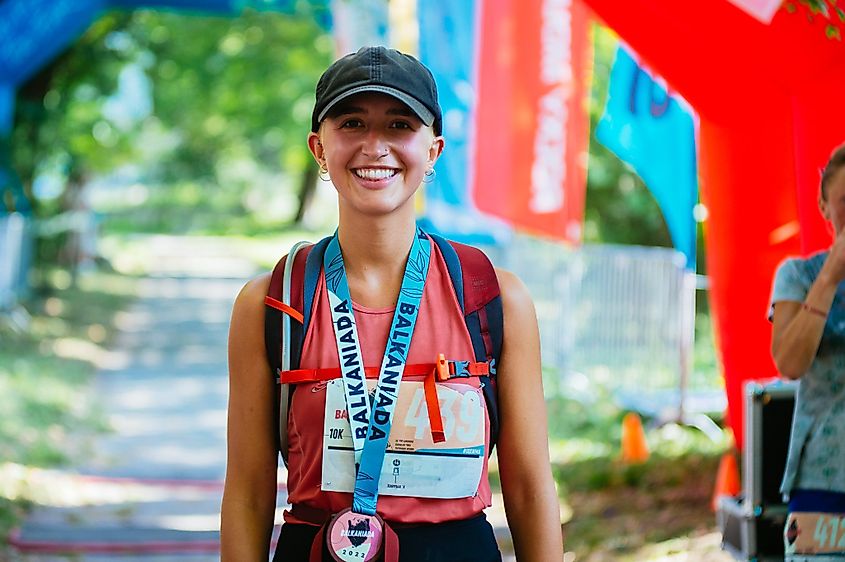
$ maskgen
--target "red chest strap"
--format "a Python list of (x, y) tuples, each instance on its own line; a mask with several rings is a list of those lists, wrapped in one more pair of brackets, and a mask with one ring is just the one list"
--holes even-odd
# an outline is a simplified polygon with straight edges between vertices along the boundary
[[(487, 376), (490, 372), (490, 366), (488, 362), (457, 361), (444, 359), (448, 370), (444, 371), (442, 366), (437, 373), (437, 381), (442, 382), (454, 378), (462, 378), (474, 376)], [(295, 384), (333, 380), (341, 377), (341, 372), (339, 367), (331, 368), (309, 369), (299, 369), (280, 372), (279, 382), (287, 384)], [(438, 363), (421, 363), (405, 365), (404, 375), (428, 375), (436, 369)], [(378, 378), (379, 367), (365, 367), (365, 374), (367, 378)]]
[[(440, 354), (436, 363), (426, 363), (405, 365), (403, 375), (424, 375), (424, 391), (433, 441), (437, 443), (445, 441), (445, 434), (435, 382), (442, 382), (457, 378), (463, 378), (475, 376), (487, 376), (490, 372), (490, 366), (488, 362), (477, 362), (446, 360), (443, 354)], [(301, 369), (279, 372), (280, 383), (293, 384), (333, 380), (341, 377), (340, 367), (317, 369)], [(378, 377), (379, 367), (365, 367), (365, 374), (366, 378), (374, 379)]]

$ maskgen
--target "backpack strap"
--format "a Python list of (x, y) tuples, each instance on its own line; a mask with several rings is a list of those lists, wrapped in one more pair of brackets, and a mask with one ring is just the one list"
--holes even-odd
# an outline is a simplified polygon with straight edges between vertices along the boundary
[[(411, 376), (437, 374), (437, 382), (444, 382), (456, 378), (462, 378), (488, 376), (490, 372), (490, 366), (488, 362), (474, 362), (462, 360), (448, 360), (444, 360), (444, 369), (437, 370), (437, 363), (428, 363), (406, 364), (402, 376)], [(334, 380), (343, 377), (339, 367), (332, 368), (301, 369), (282, 371), (280, 376), (282, 384), (295, 384)], [(378, 379), (380, 366), (364, 367), (365, 378)]]
[(503, 335), (503, 319), (500, 289), (494, 267), (487, 256), (478, 248), (447, 240), (439, 235), (429, 234), (440, 250), (448, 269), (458, 302), (461, 307), (472, 343), (476, 362), (490, 361), (490, 372), (488, 376), (480, 376), (490, 422), (490, 454), (497, 441), (500, 424), (496, 391), (496, 367), (500, 358)]
[(298, 369), (300, 365), (300, 359), (305, 336), (311, 321), (313, 309), (313, 302), (323, 264), (323, 260), (326, 248), (333, 237), (329, 236), (322, 239), (313, 246), (304, 264), (304, 273), (302, 281), (303, 322), (300, 327), (300, 333), (293, 333), (292, 353), (290, 369)]
[(267, 359), (275, 380), (279, 385), (279, 392), (276, 397), (276, 409), (279, 414), (278, 448), (286, 466), (288, 449), (287, 426), (289, 409), (294, 387), (281, 379), (281, 372), (299, 368), (303, 343), (311, 317), (311, 311), (324, 253), (330, 238), (326, 238), (313, 245), (303, 241), (295, 244), (288, 255), (279, 260), (273, 271), (265, 303), (267, 307), (265, 314), (265, 346)]
[[(280, 373), (290, 368), (292, 353), (292, 342), (301, 340), (303, 313), (302, 285), (303, 281), (301, 273), (311, 246), (309, 242), (298, 242), (292, 248), (288, 255), (282, 258), (274, 268), (265, 302), (268, 307), (265, 312), (265, 347), (270, 368), (276, 382), (280, 383)], [(288, 384), (279, 384), (279, 391), (275, 398), (275, 408), (279, 413), (279, 427), (277, 445), (286, 465), (288, 448), (287, 427), (291, 388)]]

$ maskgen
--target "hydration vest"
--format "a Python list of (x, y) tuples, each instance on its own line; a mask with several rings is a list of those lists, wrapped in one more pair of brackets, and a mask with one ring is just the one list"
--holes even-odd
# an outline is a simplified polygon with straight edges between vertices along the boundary
[[(291, 394), (296, 382), (303, 382), (321, 376), (317, 371), (304, 372), (299, 370), (303, 344), (311, 318), (313, 301), (322, 267), (324, 254), (331, 237), (326, 237), (315, 244), (297, 243), (288, 254), (280, 259), (273, 271), (265, 304), (265, 344), (267, 360), (279, 389), (276, 397), (279, 415), (279, 447), (283, 460), (287, 465), (287, 425)], [(427, 234), (439, 248), (445, 262), (456, 297), (462, 311), (475, 355), (475, 363), (460, 361), (440, 362), (438, 376), (441, 381), (456, 376), (479, 376), (490, 422), (490, 454), (497, 440), (499, 428), (499, 418), (496, 391), (496, 367), (500, 357), (503, 335), (503, 320), (500, 290), (493, 265), (482, 251), (474, 247), (447, 240), (437, 235)], [(406, 365), (406, 373), (422, 368), (438, 368), (435, 363), (430, 366)]]

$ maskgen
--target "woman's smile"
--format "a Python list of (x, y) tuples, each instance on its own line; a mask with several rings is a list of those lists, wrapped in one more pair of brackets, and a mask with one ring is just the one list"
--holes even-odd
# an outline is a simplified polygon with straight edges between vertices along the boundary
[(365, 186), (369, 186), (370, 184), (374, 184), (374, 187), (380, 187), (386, 184), (396, 176), (399, 172), (399, 170), (394, 168), (378, 167), (362, 167), (360, 168), (353, 168), (352, 171), (355, 175), (363, 181)]

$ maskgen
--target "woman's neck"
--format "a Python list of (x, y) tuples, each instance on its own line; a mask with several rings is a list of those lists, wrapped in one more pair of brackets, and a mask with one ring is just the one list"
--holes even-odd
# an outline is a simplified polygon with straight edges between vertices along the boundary
[(408, 256), (416, 231), (415, 220), (401, 220), (394, 216), (377, 219), (369, 219), (362, 221), (341, 220), (338, 230), (338, 236), (343, 255), (346, 272), (353, 301), (368, 307), (381, 308), (395, 305)]
[(348, 271), (363, 268), (377, 268), (394, 266), (400, 263), (404, 266), (417, 227), (414, 216), (402, 216), (396, 213), (389, 216), (377, 217), (356, 215), (352, 216), (341, 213), (338, 230), (339, 240)]

